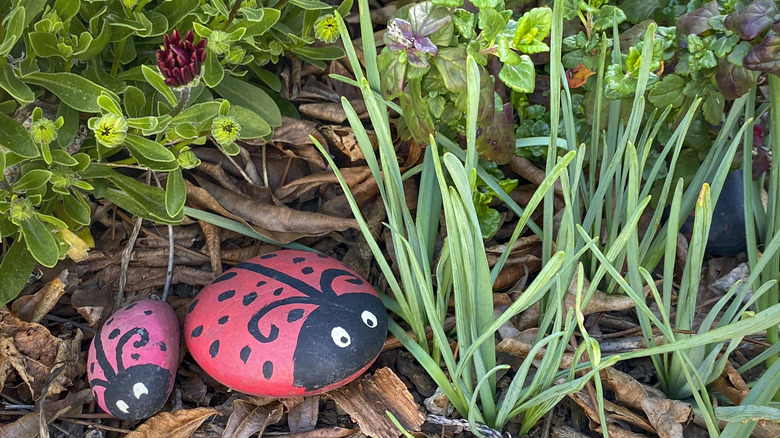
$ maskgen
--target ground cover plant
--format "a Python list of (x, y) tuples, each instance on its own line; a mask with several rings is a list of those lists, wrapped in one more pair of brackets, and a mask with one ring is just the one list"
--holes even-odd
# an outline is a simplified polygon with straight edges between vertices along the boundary
[[(771, 159), (780, 153), (777, 63), (778, 11), (775, 2), (563, 2), (523, 4), (498, 0), (401, 3), (292, 1), (0, 1), (0, 147), (0, 236), (2, 240), (0, 345), (3, 406), (0, 435), (249, 436), (266, 432), (312, 436), (502, 436), (724, 436), (778, 436), (780, 368), (777, 359), (780, 167)], [(119, 422), (95, 409), (86, 379), (85, 351), (96, 329), (122, 304), (160, 295), (183, 317), (196, 292), (229, 266), (281, 247), (315, 250), (341, 259), (376, 286), (387, 308), (391, 335), (375, 365), (355, 383), (322, 396), (282, 400), (247, 397), (214, 382), (188, 355), (182, 355), (173, 394), (161, 413), (147, 420)], [(746, 230), (740, 254), (715, 254), (711, 236), (724, 225), (715, 204), (731, 206)], [(734, 199), (727, 186), (734, 179), (743, 196)]]

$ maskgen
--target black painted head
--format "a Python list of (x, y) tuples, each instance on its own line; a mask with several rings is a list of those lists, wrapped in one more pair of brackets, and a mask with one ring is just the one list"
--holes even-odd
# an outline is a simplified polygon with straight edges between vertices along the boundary
[(167, 389), (171, 378), (171, 372), (155, 364), (143, 364), (129, 367), (123, 372), (118, 374), (105, 386), (104, 399), (106, 405), (112, 415), (120, 419), (134, 419), (145, 418), (155, 414), (166, 401), (168, 397)]
[(331, 304), (319, 306), (306, 319), (299, 335), (299, 339), (294, 355), (294, 385), (305, 388), (310, 391), (339, 382), (353, 375), (372, 361), (380, 353), (386, 337), (387, 327), (386, 309), (378, 297), (367, 294), (342, 294)]
[[(118, 341), (115, 350), (116, 371), (108, 359), (102, 343), (102, 327), (95, 336), (95, 357), (106, 379), (91, 379), (89, 384), (93, 387), (101, 386), (105, 388), (103, 396), (105, 405), (111, 414), (117, 418), (128, 420), (145, 418), (154, 414), (160, 409), (167, 399), (169, 394), (168, 389), (172, 376), (170, 371), (158, 365), (149, 363), (136, 365), (125, 368), (123, 361), (124, 346), (134, 337), (139, 337), (133, 344), (136, 349), (146, 346), (149, 342), (149, 336), (147, 330), (138, 326), (124, 333)], [(119, 335), (119, 331), (115, 330), (109, 336), (109, 340)]]

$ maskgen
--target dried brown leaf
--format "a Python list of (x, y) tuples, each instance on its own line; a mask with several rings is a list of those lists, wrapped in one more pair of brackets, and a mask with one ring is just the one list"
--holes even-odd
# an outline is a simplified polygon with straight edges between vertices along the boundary
[[(304, 177), (295, 180), (277, 189), (274, 194), (277, 198), (283, 202), (290, 202), (298, 198), (304, 193), (308, 191), (319, 187), (325, 184), (338, 184), (339, 182), (335, 173), (329, 170), (322, 172), (314, 173)], [(370, 168), (366, 167), (345, 168), (341, 169), (341, 173), (349, 187), (353, 187), (364, 181), (370, 177), (371, 173)]]
[(224, 432), (222, 437), (229, 438), (248, 438), (255, 434), (262, 436), (263, 432), (268, 425), (273, 424), (280, 421), (284, 410), (282, 403), (278, 402), (262, 405), (258, 405), (247, 400), (239, 399), (233, 402), (233, 412), (229, 418)]
[(77, 307), (76, 309), (79, 314), (86, 320), (90, 327), (97, 330), (100, 321), (103, 315), (104, 307), (82, 306), (84, 307)]
[(385, 367), (376, 371), (373, 375), (367, 374), (345, 386), (330, 392), (334, 400), (340, 406), (359, 424), (362, 432), (371, 437), (378, 438), (387, 438), (399, 436), (401, 432), (389, 419), (385, 412), (390, 411), (407, 431), (419, 431), (421, 426), (425, 419), (413, 397), (406, 387), (393, 371)]
[(216, 409), (208, 407), (201, 407), (193, 409), (183, 410), (171, 412), (161, 412), (150, 418), (133, 432), (127, 435), (126, 438), (189, 438), (193, 433), (206, 419), (217, 414)]
[(332, 427), (328, 428), (315, 429), (311, 431), (295, 433), (285, 434), (285, 438), (344, 438), (359, 433), (360, 429), (350, 429), (339, 427)]
[[(510, 166), (515, 173), (529, 181), (530, 181), (537, 185), (541, 184), (546, 176), (545, 171), (539, 168), (526, 158), (517, 156), (513, 156), (510, 162)], [(556, 194), (562, 194), (562, 187), (560, 181), (556, 181), (553, 187)]]
[[(92, 394), (91, 390), (87, 388), (75, 393), (68, 393), (64, 399), (48, 403), (44, 407), (45, 414), (44, 418), (48, 424), (65, 413), (76, 413), (80, 411), (84, 403), (89, 402), (92, 398)], [(31, 413), (21, 417), (15, 421), (6, 425), (0, 426), (0, 438), (33, 438), (39, 435), (41, 418), (40, 413)]]
[(640, 383), (627, 374), (610, 367), (601, 371), (601, 378), (606, 387), (612, 390), (615, 394), (617, 401), (636, 410), (641, 410), (646, 414), (649, 421), (653, 426), (660, 438), (683, 438), (682, 430), (684, 424), (688, 423), (693, 417), (693, 413), (689, 404), (674, 400), (667, 399), (665, 395), (657, 389), (649, 387)]
[(208, 191), (212, 197), (216, 198), (224, 209), (241, 218), (271, 232), (283, 240), (274, 239), (279, 243), (288, 243), (294, 239), (288, 236), (320, 236), (335, 231), (343, 231), (357, 227), (357, 220), (330, 216), (314, 212), (295, 210), (291, 208), (267, 204), (259, 204), (254, 200), (243, 195), (231, 192), (206, 181), (200, 181), (202, 188)]
[(319, 415), (319, 396), (312, 396), (308, 397), (304, 397), (301, 403), (298, 404), (289, 409), (288, 414), (288, 425), (291, 433), (307, 432), (315, 429)]
[(68, 277), (68, 272), (66, 269), (56, 278), (49, 282), (40, 290), (34, 294), (21, 297), (15, 300), (12, 304), (11, 310), (18, 318), (24, 321), (38, 323), (51, 310), (65, 292), (66, 283), (63, 281)]
[[(347, 115), (340, 102), (323, 102), (321, 103), (308, 103), (299, 105), (298, 109), (303, 114), (312, 118), (323, 121), (340, 124), (347, 120)], [(363, 100), (356, 100), (350, 101), (359, 118), (363, 119), (369, 117)]]
[(721, 375), (708, 385), (715, 389), (726, 397), (735, 405), (740, 405), (744, 399), (749, 393), (750, 390), (741, 376), (730, 362), (727, 362), (725, 367)]
[[(322, 133), (328, 141), (328, 143), (336, 148), (352, 162), (363, 160), (364, 156), (360, 148), (360, 146), (351, 127), (339, 125), (327, 125), (320, 128)], [(366, 131), (373, 146), (378, 144), (374, 131)]]
[(221, 229), (208, 222), (202, 220), (198, 222), (203, 232), (209, 254), (210, 263), (212, 272), (216, 275), (222, 274), (221, 244), (221, 240), (219, 230)]

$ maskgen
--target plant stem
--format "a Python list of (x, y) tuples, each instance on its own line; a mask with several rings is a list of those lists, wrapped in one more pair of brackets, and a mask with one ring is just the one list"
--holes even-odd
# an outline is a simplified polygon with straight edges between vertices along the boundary
[(236, 0), (236, 1), (231, 10), (229, 14), (228, 19), (225, 24), (224, 29), (226, 32), (232, 22), (235, 18), (239, 9), (240, 8), (243, 1), (244, 0)]
[(189, 86), (185, 86), (181, 91), (181, 94), (177, 106), (168, 114), (172, 117), (174, 117), (182, 111), (190, 97), (191, 89)]
[[(780, 212), (780, 171), (780, 77), (769, 73), (769, 93), (770, 99), (769, 122), (769, 145), (772, 155), (769, 177), (769, 186), (766, 216), (765, 245), (780, 231), (780, 221), (777, 216)], [(761, 311), (778, 303), (778, 285), (776, 284), (757, 301), (757, 310)], [(774, 255), (766, 268), (767, 277), (763, 281), (772, 279), (777, 281), (777, 274), (780, 269), (780, 255)], [(778, 327), (774, 326), (767, 329), (767, 342), (771, 344), (778, 342)], [(767, 361), (770, 367), (777, 359), (776, 355)]]

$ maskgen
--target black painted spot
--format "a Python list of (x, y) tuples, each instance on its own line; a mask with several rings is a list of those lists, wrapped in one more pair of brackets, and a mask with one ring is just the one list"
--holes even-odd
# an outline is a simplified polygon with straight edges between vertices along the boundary
[(193, 300), (187, 311), (188, 314), (193, 312), (195, 308), (199, 301), (200, 300), (197, 299)]
[(283, 290), (283, 288), (279, 288), (273, 291), (273, 295), (278, 296), (282, 294)]
[(291, 323), (300, 319), (304, 316), (304, 310), (302, 309), (293, 309), (288, 313), (287, 320), (288, 323)]
[(273, 374), (273, 363), (270, 361), (266, 361), (263, 365), (263, 375), (267, 380), (271, 379), (271, 378)]
[(230, 316), (226, 315), (219, 318), (218, 323), (218, 324), (223, 325), (228, 322), (229, 317)]
[(247, 361), (251, 352), (251, 348), (248, 346), (244, 346), (240, 352), (240, 357), (242, 361), (246, 364)]
[(217, 283), (231, 279), (237, 276), (239, 274), (236, 272), (228, 272), (220, 276), (211, 283), (214, 284), (212, 283)]
[(293, 263), (295, 264), (303, 262), (306, 260), (304, 257), (296, 257), (294, 258), (293, 259)]
[(317, 256), (320, 258), (330, 258), (326, 255), (321, 253), (317, 253)]
[(90, 364), (90, 372), (93, 373), (94, 373), (95, 365), (94, 361), (93, 363)]
[(152, 314), (154, 312), (151, 310), (148, 310), (144, 311), (144, 314), (147, 315), (147, 316)]
[(268, 284), (266, 283), (268, 282), (260, 280), (262, 281), (259, 281), (256, 285), (257, 287), (261, 287), (265, 285), (266, 284)]
[(354, 279), (349, 279), (345, 282), (356, 285), (360, 285), (364, 283), (363, 282), (362, 280), (357, 278), (352, 278)]
[(304, 268), (300, 271), (304, 274), (310, 274), (314, 272), (314, 269), (310, 267), (305, 267), (307, 268)]
[(139, 360), (140, 358), (140, 354), (136, 353), (132, 353), (134, 354), (131, 354), (131, 358), (135, 360)]
[(110, 339), (114, 339), (120, 335), (121, 333), (120, 329), (115, 329), (109, 334), (108, 338)]
[(195, 338), (199, 337), (202, 333), (203, 329), (203, 326), (201, 325), (192, 330), (191, 335), (191, 337)]
[(130, 310), (136, 306), (137, 304), (138, 303), (133, 303), (125, 307), (125, 310)]
[(159, 345), (161, 351), (165, 351), (167, 350), (167, 346), (164, 342), (160, 342)]
[(222, 302), (233, 297), (234, 296), (236, 291), (234, 290), (229, 290), (219, 294), (218, 299), (217, 297), (218, 302)]
[(268, 259), (273, 258), (277, 256), (277, 254), (273, 253), (267, 253), (269, 254), (265, 254), (261, 256), (260, 255), (260, 259)]
[(210, 345), (209, 352), (212, 358), (216, 357), (219, 351), (219, 348), (220, 344), (219, 340), (216, 340)]
[(111, 325), (114, 321), (113, 317), (112, 319), (111, 317), (106, 323), (106, 325)]
[(243, 305), (246, 306), (250, 305), (257, 297), (258, 296), (256, 292), (251, 292), (243, 297)]

